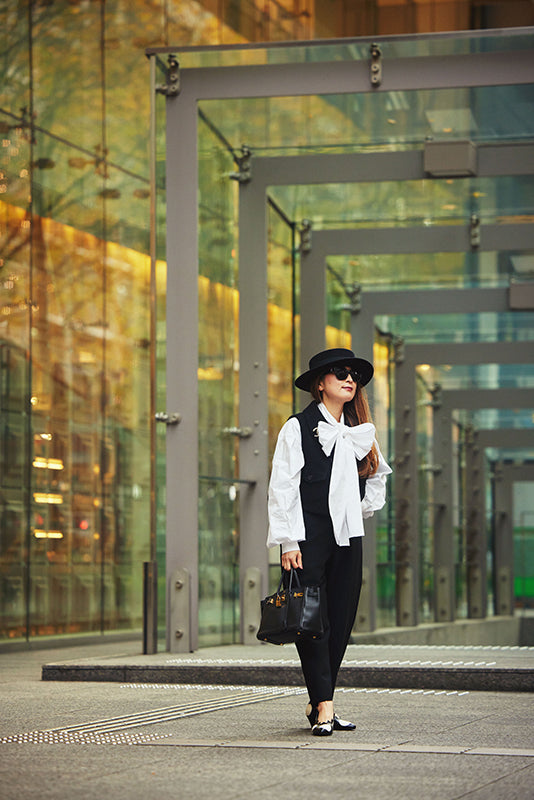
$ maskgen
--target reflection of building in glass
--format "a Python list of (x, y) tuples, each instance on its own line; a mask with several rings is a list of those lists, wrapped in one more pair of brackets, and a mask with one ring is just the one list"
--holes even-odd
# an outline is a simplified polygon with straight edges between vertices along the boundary
[[(426, 32), (533, 24), (531, 3), (369, 2), (291, 0), (235, 3), (183, 2), (152, 4), (141, 1), (115, 4), (73, 2), (4, 4), (1, 14), (0, 178), (0, 638), (19, 639), (42, 635), (140, 628), (142, 562), (157, 556), (164, 565), (165, 498), (158, 492), (157, 531), (150, 532), (150, 195), (148, 149), (150, 98), (146, 47), (203, 45)], [(234, 213), (236, 184), (223, 178), (236, 167), (218, 135), (235, 136), (208, 101), (199, 122), (200, 150), (200, 379), (203, 387), (200, 410), (199, 515), (201, 622), (204, 643), (236, 639), (239, 524), (231, 491), (238, 461), (236, 437), (220, 432), (235, 427), (239, 371), (237, 264)], [(269, 436), (292, 410), (291, 367), (298, 349), (300, 308), (291, 287), (295, 277), (295, 233), (279, 212), (293, 209), (296, 219), (311, 217), (318, 206), (328, 215), (332, 187), (316, 194), (278, 188), (269, 209)], [(464, 255), (446, 259), (437, 255), (379, 263), (376, 255), (328, 262), (328, 345), (350, 342), (344, 285), (377, 277), (376, 284), (416, 285), (437, 274), (454, 285), (464, 281)], [(343, 190), (356, 227), (371, 212), (402, 223), (407, 217), (455, 216), (454, 202), (466, 209), (473, 198), (468, 191), (452, 200), (445, 180), (430, 195), (420, 187), (377, 185)], [(365, 97), (358, 114), (334, 96), (327, 101), (334, 138), (341, 129), (350, 147), (357, 132), (364, 146), (388, 141)], [(504, 179), (477, 187), (495, 218), (533, 213), (527, 199), (530, 183)], [(388, 384), (386, 375), (393, 337), (424, 331), (425, 319), (398, 318), (375, 344), (375, 359), (384, 362), (377, 417), (385, 433), (388, 429)], [(383, 624), (392, 624), (392, 544), (385, 518), (378, 538)], [(266, 114), (263, 102), (249, 100), (256, 139), (265, 130), (265, 148), (283, 143), (284, 113)], [(431, 133), (462, 123), (462, 133), (470, 132), (474, 121), (459, 105), (443, 102), (426, 121)], [(314, 150), (308, 128), (323, 115), (323, 98), (302, 100), (303, 131), (295, 147)], [(491, 282), (511, 273), (504, 259), (481, 254), (476, 269)], [(400, 127), (416, 117), (400, 96), (390, 98), (388, 125)], [(163, 297), (165, 261), (163, 237), (158, 230), (158, 289)], [(164, 189), (163, 144), (158, 141), (158, 187)], [(157, 324), (159, 366), (166, 346), (163, 323)], [(165, 379), (158, 370), (158, 397), (164, 407)], [(474, 329), (485, 323), (491, 333), (498, 320), (478, 317)], [(164, 484), (164, 463), (158, 456), (158, 487)], [(340, 140), (329, 142), (325, 125), (321, 142), (333, 148)], [(518, 116), (529, 110), (518, 95)], [(455, 321), (443, 321), (444, 340)], [(480, 89), (477, 109), (489, 102)]]

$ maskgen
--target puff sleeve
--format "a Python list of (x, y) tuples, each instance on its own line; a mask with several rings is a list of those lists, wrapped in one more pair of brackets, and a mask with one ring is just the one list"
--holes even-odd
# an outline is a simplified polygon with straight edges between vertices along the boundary
[(304, 459), (302, 448), (300, 425), (296, 418), (290, 418), (280, 430), (273, 458), (268, 497), (268, 507), (269, 529), (267, 541), (267, 547), (281, 545), (283, 552), (298, 549), (298, 542), (306, 538), (300, 494), (300, 480)]
[(393, 471), (384, 459), (375, 439), (375, 444), (377, 448), (379, 456), (379, 462), (377, 472), (366, 480), (366, 488), (364, 497), (362, 501), (362, 515), (364, 519), (373, 516), (374, 512), (379, 510), (384, 506), (386, 499), (386, 477)]

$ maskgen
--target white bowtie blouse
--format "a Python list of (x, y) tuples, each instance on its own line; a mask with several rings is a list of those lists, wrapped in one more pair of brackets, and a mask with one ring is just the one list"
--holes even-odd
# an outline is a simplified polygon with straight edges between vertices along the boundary
[[(329, 491), (329, 510), (337, 545), (348, 546), (350, 538), (364, 535), (363, 519), (370, 517), (385, 505), (386, 489), (386, 477), (392, 471), (382, 456), (375, 438), (375, 426), (370, 422), (351, 427), (345, 425), (344, 418), (339, 423), (321, 402), (318, 407), (325, 419), (317, 425), (319, 443), (328, 457), (334, 451)], [(304, 465), (299, 419), (291, 417), (280, 430), (273, 458), (268, 500), (269, 533), (267, 543), (269, 547), (281, 545), (283, 553), (299, 549), (298, 542), (306, 539), (300, 492), (301, 471)], [(359, 481), (356, 459), (362, 459), (370, 450), (374, 442), (380, 459), (377, 472), (367, 479), (364, 498), (360, 501)]]

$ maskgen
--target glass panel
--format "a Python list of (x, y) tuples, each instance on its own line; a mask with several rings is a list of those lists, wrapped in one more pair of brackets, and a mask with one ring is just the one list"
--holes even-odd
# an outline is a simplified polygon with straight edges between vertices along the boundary
[[(240, 66), (277, 63), (282, 64), (330, 61), (356, 61), (369, 59), (369, 44), (375, 39), (347, 38), (328, 41), (290, 42), (247, 45), (231, 45), (207, 48), (200, 47), (148, 48), (147, 52), (174, 53), (178, 50), (183, 68)], [(384, 58), (407, 58), (429, 56), (450, 56), (483, 52), (505, 52), (532, 48), (532, 34), (516, 30), (507, 32), (485, 31), (480, 34), (472, 32), (427, 35), (423, 37), (409, 36), (380, 36), (380, 46)]]
[(294, 411), (296, 390), (293, 384), (297, 354), (295, 323), (298, 302), (297, 287), (298, 264), (295, 258), (294, 229), (272, 206), (268, 207), (268, 293), (269, 299), (268, 316), (269, 368), (269, 409), (270, 457), (273, 453), (277, 436), (281, 427)]
[(516, 609), (522, 609), (523, 613), (527, 612), (534, 607), (534, 513), (531, 500), (534, 495), (534, 482), (515, 482), (513, 492), (514, 514), (514, 586)]
[[(394, 516), (392, 482), (390, 481), (387, 488), (388, 500), (384, 508), (374, 514), (376, 547), (377, 593), (377, 627), (391, 627), (395, 625), (396, 610), (395, 603), (395, 545)], [(393, 398), (393, 372), (391, 366), (393, 358), (392, 349), (393, 341), (390, 336), (377, 333), (373, 355), (374, 372), (372, 394), (373, 399), (372, 410), (373, 419), (377, 432), (377, 438), (385, 458), (390, 461), (389, 454), (393, 452), (392, 408)], [(357, 342), (352, 347), (357, 353)]]
[[(534, 337), (534, 315), (529, 311), (518, 313), (503, 313), (481, 312), (477, 314), (460, 314), (403, 316), (403, 315), (385, 317), (381, 315), (377, 317), (377, 324), (382, 328), (387, 326), (391, 333), (404, 339), (407, 343), (451, 341), (464, 342), (477, 341), (482, 342), (503, 341), (531, 341)], [(506, 370), (507, 380), (511, 382), (512, 378), (508, 365), (502, 365)], [(461, 375), (461, 367), (454, 366), (455, 374)], [(446, 379), (448, 372), (441, 376)]]
[(233, 168), (232, 155), (212, 129), (199, 118), (199, 210), (201, 230), (199, 242), (199, 309), (200, 321), (199, 344), (199, 573), (199, 641), (202, 646), (236, 642), (239, 634), (238, 575), (239, 530), (237, 494), (239, 485), (237, 465), (237, 440), (229, 431), (237, 425), (238, 362), (237, 351), (238, 297), (235, 289), (237, 264), (234, 237), (234, 202), (235, 184), (226, 177)]
[(152, 559), (150, 540), (150, 401), (148, 376), (150, 372), (150, 263), (148, 253), (148, 232), (149, 208), (145, 181), (126, 174), (120, 170), (108, 169), (110, 185), (121, 185), (121, 194), (129, 194), (133, 205), (125, 204), (124, 212), (118, 212), (115, 199), (105, 200), (104, 218), (108, 240), (106, 246), (106, 273), (103, 277), (104, 312), (107, 323), (105, 340), (106, 406), (103, 467), (106, 471), (103, 486), (104, 518), (109, 524), (103, 551), (105, 561), (104, 572), (107, 590), (104, 623), (106, 629), (141, 626), (142, 592), (141, 564)]
[(269, 193), (293, 219), (309, 219), (314, 230), (345, 229), (357, 229), (361, 227), (402, 227), (468, 224), (472, 213), (476, 213), (482, 224), (530, 223), (533, 210), (534, 177), (530, 176), (482, 178), (429, 179), (418, 181), (385, 181), (378, 183), (304, 185), (296, 187), (272, 187)]
[[(135, 158), (114, 166), (107, 160), (102, 19), (100, 5), (84, 7), (82, 25), (79, 5), (7, 4), (1, 33), (4, 59), (0, 120), (0, 230), (2, 250), (0, 254), (1, 488), (6, 508), (0, 523), (0, 555), (3, 576), (0, 637), (13, 637), (141, 627), (142, 561), (149, 556), (149, 430), (147, 382), (149, 350), (148, 301), (148, 178), (134, 172)], [(145, 142), (133, 145), (146, 165)]]
[(31, 220), (28, 209), (31, 192), (29, 164), (30, 148), (28, 133), (10, 114), (0, 114), (0, 124), (2, 132), (0, 154), (0, 444), (0, 484), (2, 503), (0, 510), (0, 572), (2, 576), (0, 599), (0, 638), (19, 638), (27, 635), (28, 543), (29, 487), (29, 442), (31, 375), (28, 366), (28, 354), (30, 345), (31, 251)]
[[(531, 140), (534, 128), (534, 88), (530, 85), (515, 86), (484, 87), (351, 94), (290, 97), (248, 98), (202, 101), (201, 108), (220, 128), (222, 135), (237, 148), (246, 143), (256, 155), (280, 155), (349, 153), (416, 149), (428, 139), (443, 140), (465, 138), (480, 144), (511, 140)], [(296, 194), (316, 215), (318, 207), (315, 198), (300, 187), (276, 190), (281, 193), (278, 202), (289, 214), (293, 213), (283, 196)], [(333, 204), (336, 195), (317, 187), (314, 192), (319, 192)], [(298, 211), (295, 216), (312, 218), (308, 212)], [(340, 216), (327, 214), (336, 220)]]
[[(295, 242), (295, 229), (271, 203), (268, 207), (268, 252), (267, 256), (268, 284), (268, 322), (269, 418), (268, 422), (269, 440), (269, 458), (272, 458), (278, 435), (281, 427), (296, 409), (296, 390), (293, 383), (298, 356), (297, 325), (299, 261), (296, 257)], [(280, 548), (273, 548), (270, 553), (270, 584), (275, 590), (280, 578)]]
[[(166, 131), (166, 98), (153, 89), (155, 101), (155, 161), (155, 229), (153, 233), (155, 238), (156, 280), (156, 391), (155, 403), (157, 412), (167, 408), (166, 395), (167, 388), (166, 379), (167, 339), (166, 330), (166, 290), (167, 276), (166, 253), (166, 185), (165, 177)], [(158, 569), (158, 624), (161, 630), (165, 631), (166, 610), (166, 424), (156, 425), (155, 479), (156, 554)], [(156, 62), (155, 79), (157, 83), (163, 81), (160, 62)]]
[[(102, 241), (101, 209), (98, 195), (102, 185), (100, 176), (91, 171), (84, 181), (84, 195), (78, 198), (77, 214), (91, 232), (74, 231), (48, 216), (56, 202), (55, 192), (41, 175), (45, 168), (36, 173), (34, 196), (32, 280), (34, 302), (32, 320), (32, 499), (31, 598), (30, 603), (31, 635), (88, 631), (100, 628), (99, 608), (103, 590), (103, 547), (112, 540), (111, 523), (102, 488), (112, 480), (114, 472), (110, 442), (104, 430), (102, 417), (104, 384), (105, 328), (102, 287), (105, 252)], [(36, 155), (49, 151), (50, 138), (39, 133), (36, 143)], [(67, 155), (58, 147), (50, 160), (55, 168)], [(84, 209), (83, 196), (89, 201)]]
[(29, 122), (28, 114), (30, 106), (30, 94), (28, 77), (30, 61), (30, 56), (27, 45), (29, 37), (29, 17), (27, 5), (22, 4), (17, 0), (5, 0), (2, 4), (2, 24), (0, 28), (0, 51), (2, 58), (0, 89), (0, 106), (1, 112), (0, 125), (1, 139), (5, 139), (7, 134), (12, 130), (13, 117), (24, 116), (26, 127)]

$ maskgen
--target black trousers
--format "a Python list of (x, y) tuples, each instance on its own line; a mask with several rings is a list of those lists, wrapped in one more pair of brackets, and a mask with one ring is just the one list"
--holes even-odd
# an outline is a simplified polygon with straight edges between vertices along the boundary
[(321, 585), (321, 600), (326, 599), (323, 608), (323, 623), (326, 631), (321, 639), (305, 639), (296, 643), (310, 700), (315, 707), (319, 702), (333, 699), (339, 669), (345, 653), (355, 619), (362, 584), (362, 537), (350, 538), (350, 546), (341, 547), (335, 542), (330, 516), (305, 515), (307, 539), (299, 543), (302, 554), (303, 568), (299, 572), (300, 581), (305, 585)]

